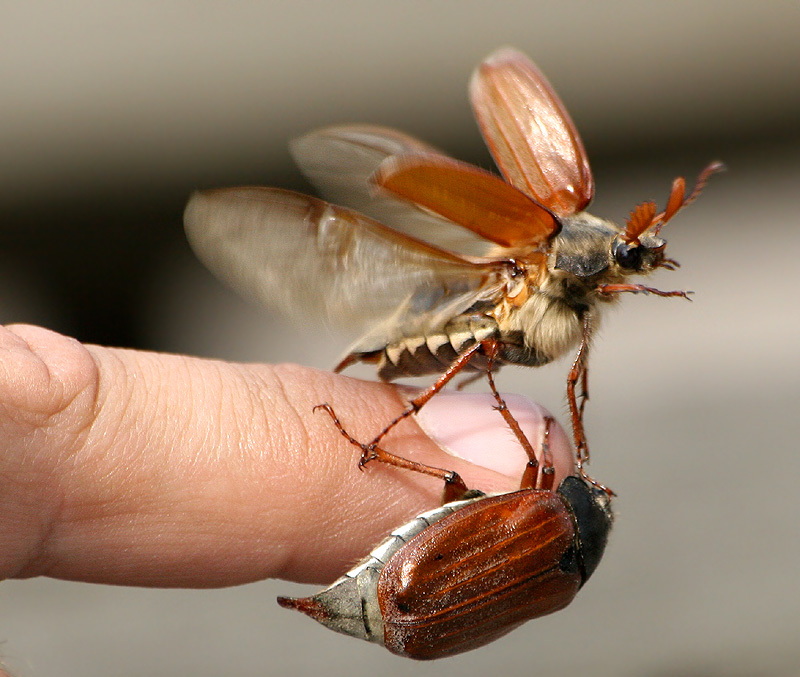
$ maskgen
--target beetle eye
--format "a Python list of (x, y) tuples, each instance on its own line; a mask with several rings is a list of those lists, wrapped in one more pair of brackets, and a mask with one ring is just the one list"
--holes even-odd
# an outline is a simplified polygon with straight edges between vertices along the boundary
[(618, 264), (624, 268), (631, 269), (637, 269), (641, 266), (642, 260), (642, 248), (638, 245), (630, 245), (624, 242), (619, 242), (614, 249), (614, 257)]

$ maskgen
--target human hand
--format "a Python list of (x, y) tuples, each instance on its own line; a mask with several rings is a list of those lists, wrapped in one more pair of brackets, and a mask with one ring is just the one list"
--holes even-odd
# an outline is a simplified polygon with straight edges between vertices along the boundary
[[(165, 587), (221, 587), (272, 577), (302, 582), (329, 583), (400, 523), (440, 503), (443, 483), (420, 474), (371, 463), (360, 473), (357, 468), (358, 451), (337, 432), (326, 415), (312, 413), (314, 405), (328, 401), (355, 438), (369, 440), (405, 407), (402, 389), (293, 365), (240, 364), (87, 345), (38, 327), (15, 325), (0, 328), (0, 513), (0, 579), (44, 576), (88, 582)], [(394, 429), (384, 442), (388, 451), (461, 474), (469, 487), (493, 492), (518, 489), (526, 457), (487, 396), (441, 393), (416, 416)], [(541, 435), (544, 411), (520, 397), (508, 402), (536, 447)], [(556, 425), (550, 431), (550, 449), (556, 464), (556, 485), (571, 469), (572, 453), (562, 429)], [(450, 455), (421, 430), (415, 419), (462, 458)]]

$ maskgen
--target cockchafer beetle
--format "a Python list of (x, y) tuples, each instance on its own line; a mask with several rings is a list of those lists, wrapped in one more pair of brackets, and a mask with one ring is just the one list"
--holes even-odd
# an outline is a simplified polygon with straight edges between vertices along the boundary
[(661, 228), (700, 194), (710, 176), (724, 168), (718, 161), (707, 165), (690, 192), (683, 177), (675, 180), (663, 212), (650, 200), (636, 206), (622, 227), (586, 212), (596, 189), (585, 149), (571, 117), (547, 79), (523, 53), (504, 47), (484, 59), (470, 81), (470, 98), (478, 125), (503, 177), (451, 158), (438, 149), (396, 130), (368, 125), (334, 126), (312, 132), (291, 143), (295, 161), (327, 200), (275, 188), (240, 187), (194, 193), (184, 214), (187, 236), (201, 261), (240, 291), (305, 323), (311, 318), (333, 327), (362, 333), (335, 371), (358, 362), (375, 364), (381, 380), (437, 374), (440, 378), (411, 402), (402, 416), (389, 423), (373, 440), (376, 445), (401, 419), (412, 415), (457, 374), (510, 364), (539, 367), (578, 348), (567, 378), (567, 397), (580, 474), (590, 455), (582, 417), (588, 393), (588, 349), (603, 309), (627, 292), (686, 298), (689, 292), (661, 290), (629, 281), (662, 268), (672, 270), (679, 264), (666, 255), (666, 241), (660, 237)]
[[(332, 630), (384, 645), (391, 653), (421, 660), (447, 657), (488, 644), (528, 620), (566, 608), (597, 567), (604, 552), (613, 519), (608, 492), (579, 476), (568, 476), (552, 491), (552, 469), (547, 452), (548, 418), (542, 443), (542, 465), (531, 460), (519, 491), (489, 496), (478, 490), (466, 490), (459, 499), (422, 514), (396, 529), (354, 568), (321, 592), (308, 598), (278, 598), (279, 605), (301, 611)], [(448, 487), (464, 484), (455, 472), (438, 471)], [(359, 444), (342, 429), (330, 406), (324, 407), (351, 442)], [(411, 469), (435, 474), (436, 469), (425, 466)], [(535, 489), (539, 474), (545, 481), (538, 485), (551, 488)], [(377, 460), (393, 463), (380, 455)]]

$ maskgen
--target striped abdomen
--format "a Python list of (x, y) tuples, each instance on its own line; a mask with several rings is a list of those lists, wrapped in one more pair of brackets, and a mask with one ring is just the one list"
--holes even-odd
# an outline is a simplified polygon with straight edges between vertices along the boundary
[[(387, 345), (381, 350), (353, 355), (354, 360), (377, 363), (378, 377), (385, 381), (391, 381), (400, 378), (440, 374), (447, 370), (461, 353), (476, 343), (494, 339), (500, 343), (499, 364), (505, 363), (524, 364), (530, 366), (539, 366), (551, 361), (524, 345), (521, 332), (501, 332), (495, 318), (481, 313), (459, 315), (450, 320), (442, 329), (430, 333), (403, 337)], [(477, 353), (464, 368), (470, 371), (485, 370), (487, 366), (485, 356)]]

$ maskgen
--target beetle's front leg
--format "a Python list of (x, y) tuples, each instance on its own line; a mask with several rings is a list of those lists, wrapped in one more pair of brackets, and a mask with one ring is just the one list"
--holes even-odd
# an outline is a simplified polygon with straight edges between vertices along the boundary
[(694, 292), (688, 291), (664, 291), (638, 284), (632, 284), (620, 283), (618, 284), (605, 284), (599, 285), (596, 289), (597, 292), (606, 296), (610, 296), (617, 293), (652, 294), (663, 297), (677, 297), (684, 298), (691, 301), (690, 295)]
[[(588, 352), (591, 335), (591, 322), (588, 313), (583, 316), (582, 336), (580, 344), (567, 378), (567, 398), (570, 411), (576, 454), (577, 468), (581, 469), (583, 464), (589, 461), (590, 456), (583, 424), (583, 417), (586, 400), (588, 399), (587, 380), (587, 366)], [(576, 384), (582, 383), (581, 393), (576, 396)]]

